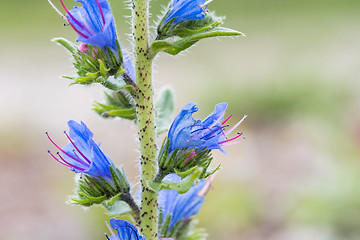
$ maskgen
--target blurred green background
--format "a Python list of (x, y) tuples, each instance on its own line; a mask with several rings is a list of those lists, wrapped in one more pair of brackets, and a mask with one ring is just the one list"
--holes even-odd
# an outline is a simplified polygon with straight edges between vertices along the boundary
[[(173, 57), (161, 53), (155, 61), (155, 88), (170, 84), (176, 92), (177, 110), (190, 101), (199, 103), (200, 112), (196, 117), (205, 117), (218, 102), (227, 101), (235, 120), (246, 114), (250, 115), (240, 128), (248, 138), (241, 143), (226, 148), (227, 155), (215, 154), (222, 167), (198, 217), (201, 226), (207, 228), (210, 240), (220, 239), (235, 240), (360, 240), (360, 83), (360, 0), (214, 0), (208, 9), (227, 17), (225, 26), (245, 32), (246, 37), (230, 39), (214, 39), (202, 41), (181, 56)], [(1, 100), (0, 129), (0, 184), (1, 188), (0, 221), (0, 239), (105, 239), (102, 233), (107, 232), (104, 222), (108, 219), (99, 207), (87, 211), (64, 204), (73, 189), (73, 173), (53, 160), (45, 151), (52, 147), (43, 132), (48, 131), (60, 146), (67, 142), (62, 132), (67, 128), (66, 122), (71, 119), (84, 121), (95, 134), (95, 140), (102, 143), (102, 148), (116, 163), (125, 167), (132, 183), (137, 184), (137, 171), (136, 130), (129, 121), (103, 120), (90, 110), (92, 100), (101, 100), (103, 96), (101, 87), (67, 86), (69, 82), (58, 76), (74, 74), (69, 55), (61, 48), (50, 42), (50, 38), (62, 36), (74, 41), (76, 36), (70, 27), (63, 27), (64, 22), (45, 0), (24, 1), (14, 0), (2, 4), (0, 11), (1, 36), (0, 40)], [(119, 34), (124, 45), (129, 49), (129, 12), (123, 1), (110, 0)], [(153, 0), (151, 4), (154, 18), (167, 1)], [(71, 6), (72, 1), (68, 0), (66, 5)]]

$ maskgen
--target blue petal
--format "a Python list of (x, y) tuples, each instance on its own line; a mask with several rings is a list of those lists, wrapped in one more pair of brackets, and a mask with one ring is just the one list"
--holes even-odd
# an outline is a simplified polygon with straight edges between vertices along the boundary
[(135, 226), (130, 223), (129, 221), (112, 218), (110, 220), (110, 224), (113, 229), (116, 230), (117, 230), (117, 234), (115, 236), (111, 236), (110, 239), (113, 240), (145, 240), (145, 237), (139, 235), (138, 231)]
[(135, 69), (133, 64), (130, 58), (130, 57), (126, 51), (122, 50), (122, 51), (124, 66), (125, 69), (133, 81), (136, 82)]
[(228, 105), (225, 101), (224, 103), (220, 103), (215, 106), (215, 108), (214, 112), (209, 115), (203, 122), (204, 125), (209, 126), (210, 126), (216, 122), (218, 122), (221, 126), (221, 122), (224, 118), (225, 112), (227, 108)]
[[(168, 215), (172, 215), (169, 226), (169, 232), (173, 228), (176, 223), (182, 220), (183, 221), (197, 214), (200, 210), (205, 198), (204, 196), (199, 196), (198, 193), (205, 185), (205, 180), (203, 179), (198, 181), (198, 183), (193, 185), (188, 192), (183, 194), (179, 194), (176, 190), (161, 190), (159, 194), (159, 206), (163, 214), (163, 220), (165, 220)], [(164, 179), (170, 180), (174, 182), (178, 182), (182, 179), (175, 174), (170, 174)]]
[[(69, 21), (80, 33), (77, 40), (85, 43), (101, 47), (103, 48), (107, 46), (115, 50), (117, 48), (115, 40), (117, 38), (116, 33), (114, 19), (109, 6), (108, 2), (105, 0), (99, 0), (100, 5), (103, 15), (104, 15), (105, 25), (104, 24), (100, 9), (96, 1), (94, 0), (84, 1), (86, 0), (75, 0), (76, 2), (80, 2), (82, 5), (82, 7), (75, 7), (69, 11), (72, 16), (76, 19), (76, 21), (67, 13), (67, 17)], [(81, 36), (83, 35), (88, 37)]]
[(110, 180), (112, 179), (111, 171), (110, 170), (110, 166), (114, 165), (111, 159), (106, 156), (102, 151), (98, 145), (93, 141), (92, 140), (89, 144), (92, 150), (92, 162), (90, 167), (85, 173), (89, 175), (97, 177), (97, 176)]
[[(177, 143), (175, 139), (176, 139), (178, 134), (185, 128), (194, 124), (195, 122), (194, 118), (192, 116), (193, 113), (198, 111), (198, 108), (197, 108), (195, 103), (190, 103), (185, 106), (177, 116), (173, 122), (169, 130), (168, 137), (170, 139), (170, 143), (169, 150), (170, 152), (176, 149), (176, 147), (175, 147)], [(177, 144), (181, 144), (183, 143), (179, 143)], [(186, 135), (185, 137), (182, 138), (186, 138)]]
[(203, 5), (205, 4), (205, 0), (175, 0), (172, 2), (172, 6), (170, 11), (166, 17), (164, 21), (165, 24), (172, 19), (175, 18), (173, 25), (182, 21), (201, 19), (205, 17)]

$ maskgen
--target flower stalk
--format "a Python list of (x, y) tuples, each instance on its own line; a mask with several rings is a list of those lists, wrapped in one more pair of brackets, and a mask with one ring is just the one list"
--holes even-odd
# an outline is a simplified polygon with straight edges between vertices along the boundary
[(148, 0), (132, 0), (132, 30), (134, 46), (135, 66), (136, 81), (137, 87), (134, 91), (136, 106), (138, 133), (140, 149), (141, 199), (140, 220), (139, 225), (141, 234), (145, 236), (147, 240), (157, 240), (158, 224), (158, 195), (147, 187), (147, 181), (153, 180), (157, 171), (157, 164), (156, 155), (157, 151), (155, 129), (155, 110), (153, 100), (152, 71), (152, 59), (149, 55), (150, 48), (149, 43), (149, 25)]

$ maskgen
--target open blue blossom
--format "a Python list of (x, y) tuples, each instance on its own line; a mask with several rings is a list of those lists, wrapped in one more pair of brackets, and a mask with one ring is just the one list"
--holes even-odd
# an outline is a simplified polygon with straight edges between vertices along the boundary
[(49, 137), (48, 133), (46, 133), (49, 139), (54, 145), (54, 146), (60, 150), (56, 156), (49, 151), (48, 151), (52, 157), (60, 163), (68, 167), (76, 173), (83, 173), (95, 178), (100, 177), (104, 178), (106, 180), (111, 180), (112, 178), (110, 166), (114, 166), (112, 160), (103, 153), (99, 146), (93, 139), (93, 134), (82, 121), (80, 124), (72, 120), (69, 120), (68, 125), (70, 130), (68, 135), (65, 131), (65, 136), (69, 139), (70, 143), (63, 148), (61, 148)]
[[(206, 189), (206, 184), (204, 179), (202, 179), (198, 181), (198, 183), (193, 185), (188, 192), (183, 194), (179, 194), (176, 190), (161, 190), (159, 193), (159, 207), (162, 213), (163, 222), (171, 214), (171, 218), (168, 231), (169, 231), (180, 221), (186, 221), (198, 213), (204, 201), (206, 191), (204, 191), (204, 186)], [(165, 179), (173, 182), (180, 182), (180, 177), (175, 174), (166, 175)]]
[(244, 139), (236, 140), (243, 134), (238, 132), (236, 137), (228, 139), (227, 136), (229, 134), (240, 125), (240, 124), (246, 117), (242, 118), (239, 122), (229, 129), (226, 129), (230, 126), (225, 124), (231, 117), (231, 115), (224, 120), (225, 111), (227, 107), (227, 103), (221, 103), (216, 105), (214, 112), (207, 117), (204, 121), (196, 120), (192, 117), (192, 114), (198, 111), (195, 103), (188, 103), (176, 117), (171, 126), (168, 133), (169, 145), (169, 152), (182, 148), (188, 148), (193, 147), (201, 149), (205, 148), (210, 149), (218, 149), (223, 152), (222, 146), (236, 144)]
[(115, 39), (117, 38), (114, 19), (108, 2), (105, 0), (74, 0), (75, 2), (79, 2), (83, 5), (80, 7), (75, 6), (69, 11), (65, 5), (62, 0), (60, 0), (61, 3), (66, 12), (65, 16), (48, 0), (49, 2), (60, 15), (67, 20), (73, 29), (77, 32), (78, 36), (77, 40), (85, 43), (97, 46), (103, 48), (108, 46), (114, 50), (118, 49)]
[(162, 23), (167, 24), (170, 20), (174, 19), (172, 23), (172, 24), (176, 24), (183, 21), (194, 20), (201, 19), (205, 17), (206, 4), (206, 0), (172, 0), (170, 10), (166, 16), (164, 22)]
[(111, 217), (110, 222), (111, 228), (112, 228), (117, 231), (117, 234), (115, 234), (109, 237), (106, 234), (107, 239), (110, 240), (145, 240), (145, 236), (141, 236), (138, 232), (137, 228), (128, 221), (124, 220), (119, 220)]

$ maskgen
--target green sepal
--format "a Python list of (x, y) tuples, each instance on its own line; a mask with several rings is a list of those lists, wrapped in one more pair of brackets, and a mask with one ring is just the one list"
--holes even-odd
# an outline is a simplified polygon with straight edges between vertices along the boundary
[(55, 42), (56, 42), (65, 48), (71, 53), (73, 54), (77, 52), (78, 49), (76, 45), (64, 38), (55, 38), (51, 40)]
[(170, 88), (166, 87), (160, 91), (159, 96), (155, 104), (156, 106), (156, 120), (157, 134), (160, 134), (166, 131), (167, 131), (171, 124), (174, 110), (174, 94), (173, 92)]
[(193, 172), (191, 171), (193, 171), (197, 168), (199, 167), (195, 166), (194, 167), (186, 171), (182, 172), (179, 170), (175, 168), (174, 170), (177, 175), (181, 178), (185, 178)]
[(55, 38), (53, 40), (65, 48), (72, 54), (75, 61), (74, 66), (77, 70), (77, 77), (64, 77), (73, 80), (73, 81), (70, 85), (78, 84), (87, 85), (98, 83), (102, 84), (105, 87), (112, 90), (118, 90), (126, 88), (123, 84), (120, 84), (121, 80), (127, 85), (135, 85), (134, 80), (128, 76), (123, 66), (124, 62), (123, 61), (120, 45), (117, 39), (115, 39), (117, 44), (117, 52), (108, 47), (102, 48), (88, 44), (87, 45), (88, 49), (84, 52), (79, 50), (78, 46), (63, 38)]
[(133, 98), (131, 94), (124, 90), (118, 90), (120, 91), (105, 92), (105, 103), (94, 102), (92, 110), (93, 110), (101, 116), (105, 118), (112, 118), (117, 117), (132, 120), (136, 119), (136, 114), (135, 103)]
[(78, 192), (80, 199), (76, 199), (72, 198), (70, 199), (73, 204), (77, 204), (85, 206), (90, 206), (94, 204), (99, 204), (103, 202), (107, 198), (106, 195), (101, 196), (97, 197), (93, 197), (88, 195), (83, 192)]
[(180, 182), (176, 183), (170, 181), (164, 180), (161, 182), (147, 181), (148, 187), (153, 191), (158, 192), (163, 189), (170, 190), (175, 190), (179, 193), (182, 194), (187, 192), (198, 178), (201, 174), (203, 171), (203, 169), (199, 167), (196, 167), (188, 176), (185, 180)]
[(211, 149), (201, 148), (203, 149), (193, 148), (188, 148), (176, 149), (169, 154), (169, 139), (165, 138), (162, 144), (160, 153), (158, 156), (158, 163), (159, 169), (157, 175), (154, 180), (156, 182), (160, 182), (167, 175), (173, 173), (177, 173), (180, 177), (185, 178), (190, 172), (197, 167), (201, 167), (203, 170), (202, 174), (199, 177), (199, 179), (203, 179), (211, 175), (220, 169), (220, 164), (216, 169), (208, 171), (208, 170), (213, 159), (211, 152)]
[(221, 27), (217, 27), (201, 32), (196, 31), (195, 33), (176, 41), (172, 42), (161, 40), (154, 41), (151, 46), (150, 55), (155, 56), (158, 52), (163, 51), (167, 53), (172, 55), (176, 55), (182, 51), (190, 47), (198, 41), (205, 38), (224, 36), (239, 36), (243, 35), (242, 33), (232, 29)]

